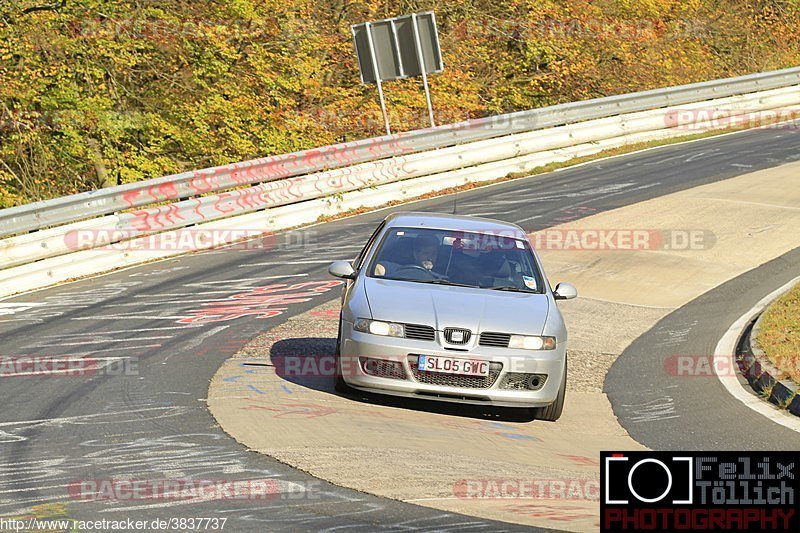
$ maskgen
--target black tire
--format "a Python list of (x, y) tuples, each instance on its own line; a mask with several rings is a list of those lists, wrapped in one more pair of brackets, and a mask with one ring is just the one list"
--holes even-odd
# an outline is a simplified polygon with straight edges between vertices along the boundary
[(344, 394), (352, 394), (353, 390), (344, 380), (341, 376), (337, 374), (335, 379), (334, 387), (337, 393)]
[(341, 320), (340, 322), (339, 331), (337, 335), (337, 341), (335, 351), (335, 364), (334, 387), (335, 391), (341, 394), (351, 394), (354, 390), (347, 384), (342, 375), (340, 352), (341, 324)]
[(533, 409), (532, 415), (536, 419), (553, 422), (558, 420), (562, 415), (566, 392), (567, 371), (566, 360), (562, 380), (556, 400), (551, 404), (549, 406)]

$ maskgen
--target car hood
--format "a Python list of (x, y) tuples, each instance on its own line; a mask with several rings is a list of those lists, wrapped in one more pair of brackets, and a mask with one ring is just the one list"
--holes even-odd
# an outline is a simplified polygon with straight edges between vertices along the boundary
[(477, 333), (490, 331), (519, 334), (539, 335), (543, 333), (549, 309), (548, 295), (500, 291), (389, 280), (366, 278), (364, 287), (373, 319), (433, 326), (440, 331), (447, 327), (465, 328)]

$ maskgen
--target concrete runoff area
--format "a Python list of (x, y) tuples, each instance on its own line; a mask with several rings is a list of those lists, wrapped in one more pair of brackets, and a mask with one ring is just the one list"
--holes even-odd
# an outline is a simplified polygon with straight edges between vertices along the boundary
[[(800, 162), (785, 165), (686, 190), (592, 216), (547, 230), (572, 231), (644, 230), (663, 237), (638, 249), (572, 250), (545, 249), (540, 251), (550, 282), (568, 281), (578, 286), (579, 299), (559, 304), (569, 327), (569, 388), (563, 418), (556, 423), (515, 421), (488, 409), (375, 397), (345, 398), (334, 394), (330, 377), (295, 377), (276, 373), (275, 361), (284, 356), (319, 358), (334, 353), (338, 300), (298, 316), (253, 341), (221, 367), (210, 385), (209, 407), (224, 430), (246, 446), (336, 484), (379, 495), (449, 511), (517, 523), (577, 531), (596, 530), (599, 525), (598, 480), (600, 450), (643, 450), (619, 424), (601, 387), (607, 371), (620, 352), (670, 312), (724, 282), (800, 246)], [(688, 232), (705, 236), (688, 247), (665, 237)]]
[(667, 235), (678, 235), (675, 241), (683, 241), (685, 233), (705, 233), (703, 240), (684, 249), (668, 249), (673, 244), (666, 238), (654, 249), (614, 252), (573, 251), (541, 252), (551, 281), (563, 280), (575, 283), (581, 296), (641, 306), (677, 308), (718, 285), (797, 247), (800, 236), (800, 162), (785, 165), (694, 188), (583, 219), (566, 227), (572, 229), (660, 230)]

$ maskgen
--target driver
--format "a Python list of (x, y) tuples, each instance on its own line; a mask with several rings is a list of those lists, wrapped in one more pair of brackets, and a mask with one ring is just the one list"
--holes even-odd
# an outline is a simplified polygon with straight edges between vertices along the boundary
[(413, 252), (414, 264), (422, 267), (429, 271), (433, 269), (438, 253), (439, 243), (437, 238), (432, 235), (424, 235), (414, 239)]
[(374, 272), (376, 276), (382, 277), (386, 275), (388, 270), (391, 273), (405, 267), (417, 267), (430, 271), (434, 268), (439, 248), (439, 240), (433, 235), (422, 235), (413, 239), (411, 259), (410, 263), (406, 261), (398, 262), (383, 261), (375, 266)]

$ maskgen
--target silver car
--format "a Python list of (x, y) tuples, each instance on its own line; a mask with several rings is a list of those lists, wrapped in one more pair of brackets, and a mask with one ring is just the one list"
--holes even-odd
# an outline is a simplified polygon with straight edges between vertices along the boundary
[(527, 409), (532, 417), (554, 421), (560, 417), (565, 399), (567, 330), (555, 300), (576, 298), (578, 292), (571, 284), (561, 283), (552, 291), (544, 275), (542, 265), (523, 230), (516, 225), (484, 218), (421, 213), (393, 213), (379, 225), (354, 261), (336, 261), (328, 267), (331, 275), (347, 280), (343, 296), (337, 346), (336, 389), (342, 393), (354, 389), (392, 395)]

